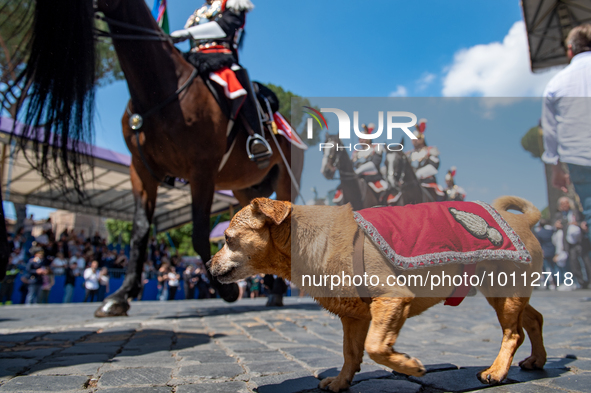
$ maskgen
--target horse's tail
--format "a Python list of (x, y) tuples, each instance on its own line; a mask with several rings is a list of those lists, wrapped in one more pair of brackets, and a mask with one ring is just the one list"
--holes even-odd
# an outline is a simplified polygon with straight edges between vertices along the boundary
[[(93, 134), (92, 126), (95, 85), (95, 45), (93, 32), (94, 14), (92, 0), (35, 1), (34, 18), (28, 44), (29, 56), (26, 67), (15, 81), (13, 85), (28, 86), (27, 99), (24, 106), (24, 121), (27, 126), (19, 139), (23, 151), (28, 140), (33, 142), (34, 152), (31, 163), (46, 176), (50, 176), (49, 167), (57, 168), (50, 174), (73, 181), (75, 189), (79, 192), (82, 179), (80, 165), (89, 146), (79, 142), (91, 142)], [(20, 0), (20, 7), (28, 6), (29, 2)], [(56, 165), (50, 165), (51, 160)]]
[(522, 212), (526, 219), (530, 228), (534, 226), (541, 218), (541, 214), (539, 210), (530, 202), (522, 198), (514, 196), (505, 196), (497, 198), (493, 203), (492, 206), (496, 209), (500, 211), (507, 211), (510, 209), (516, 210)]

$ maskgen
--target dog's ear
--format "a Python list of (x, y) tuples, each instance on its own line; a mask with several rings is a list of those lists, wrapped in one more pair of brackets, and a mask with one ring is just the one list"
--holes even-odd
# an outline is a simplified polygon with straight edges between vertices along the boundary
[(273, 200), (265, 198), (258, 198), (253, 200), (251, 204), (254, 212), (259, 212), (266, 216), (269, 219), (276, 225), (280, 224), (290, 215), (291, 211), (291, 203), (287, 202)]

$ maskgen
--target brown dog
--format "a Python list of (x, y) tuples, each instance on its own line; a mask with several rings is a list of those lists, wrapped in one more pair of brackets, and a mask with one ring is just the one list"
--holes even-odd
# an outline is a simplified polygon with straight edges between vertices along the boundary
[[(225, 234), (227, 243), (211, 260), (211, 270), (221, 283), (229, 283), (257, 274), (274, 274), (292, 280), (292, 266), (295, 275), (301, 272), (321, 274), (341, 271), (352, 275), (353, 239), (358, 228), (349, 205), (335, 207), (323, 206), (293, 206), (289, 203), (259, 198), (236, 214)], [(394, 289), (369, 288), (372, 301), (369, 305), (361, 299), (354, 288), (341, 288), (338, 296), (326, 297), (307, 289), (324, 308), (340, 317), (344, 331), (344, 365), (339, 375), (321, 380), (320, 387), (336, 392), (348, 388), (355, 374), (359, 370), (365, 347), (371, 359), (406, 375), (423, 376), (426, 370), (419, 360), (395, 351), (394, 346), (398, 334), (406, 319), (419, 314), (448, 297), (454, 291), (453, 287), (441, 286), (432, 291), (430, 297), (418, 297), (409, 287), (398, 287)], [(528, 304), (532, 287), (528, 286), (512, 296), (498, 292), (493, 288), (479, 288), (496, 312), (503, 331), (503, 337), (500, 351), (492, 366), (476, 375), (482, 383), (497, 384), (505, 379), (516, 351), (524, 339), (523, 327), (527, 331), (532, 347), (532, 355), (519, 364), (524, 369), (542, 368), (547, 360), (542, 337), (543, 316)], [(504, 263), (503, 272), (531, 273), (542, 271), (542, 249), (530, 229), (540, 219), (540, 212), (529, 202), (517, 197), (500, 197), (492, 205), (521, 238), (532, 257), (532, 263), (520, 267), (513, 263)], [(403, 274), (390, 264), (369, 239), (365, 236), (364, 251), (365, 269), (370, 274)], [(477, 272), (498, 271), (499, 262), (484, 261), (477, 264)], [(462, 274), (462, 266), (447, 265), (447, 274)], [(511, 214), (508, 209), (520, 210), (523, 214)], [(435, 274), (439, 271), (434, 267), (430, 274)]]

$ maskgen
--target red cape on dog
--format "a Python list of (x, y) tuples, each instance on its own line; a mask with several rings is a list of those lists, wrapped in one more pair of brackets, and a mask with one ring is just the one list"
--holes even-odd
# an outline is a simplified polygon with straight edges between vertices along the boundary
[[(520, 238), (493, 207), (483, 202), (446, 202), (444, 203), (428, 203), (398, 207), (384, 207), (365, 209), (354, 213), (354, 217), (358, 224), (372, 240), (377, 247), (395, 267), (406, 270), (452, 263), (465, 264), (464, 271), (470, 275), (475, 274), (475, 263), (486, 260), (510, 260), (522, 263), (531, 263), (531, 256)], [(470, 290), (470, 285), (463, 284), (457, 287), (453, 294), (446, 300), (445, 305), (456, 306), (460, 304)]]
[(473, 264), (486, 260), (510, 260), (522, 263), (531, 263), (531, 257), (525, 246), (519, 237), (494, 208), (483, 202), (441, 202), (437, 203), (426, 203), (401, 207), (382, 207), (365, 209), (354, 213), (355, 219), (359, 225), (394, 266), (401, 269), (413, 269), (452, 263)]

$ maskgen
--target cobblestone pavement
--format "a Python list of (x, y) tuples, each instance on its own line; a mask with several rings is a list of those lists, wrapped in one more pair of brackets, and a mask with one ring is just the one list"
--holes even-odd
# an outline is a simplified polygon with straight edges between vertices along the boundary
[[(247, 299), (231, 305), (219, 300), (133, 303), (129, 318), (96, 319), (91, 316), (97, 304), (10, 306), (0, 307), (0, 392), (192, 392), (317, 392), (318, 379), (336, 374), (342, 365), (342, 330), (339, 319), (320, 309), (310, 298), (288, 298), (284, 308), (265, 308), (263, 299)], [(407, 377), (382, 368), (366, 357), (352, 387), (351, 392), (437, 392), (484, 391), (488, 393), (524, 392), (591, 392), (591, 291), (563, 292), (536, 291), (531, 303), (545, 316), (544, 336), (549, 358), (544, 371), (523, 372), (515, 364), (529, 355), (530, 347), (527, 339), (518, 352), (505, 385), (489, 388), (477, 381), (475, 373), (491, 364), (499, 349), (501, 332), (493, 310), (483, 297), (468, 298), (458, 307), (435, 306), (422, 315), (407, 321), (397, 342), (397, 349), (418, 358), (426, 365), (428, 372), (423, 378)]]

